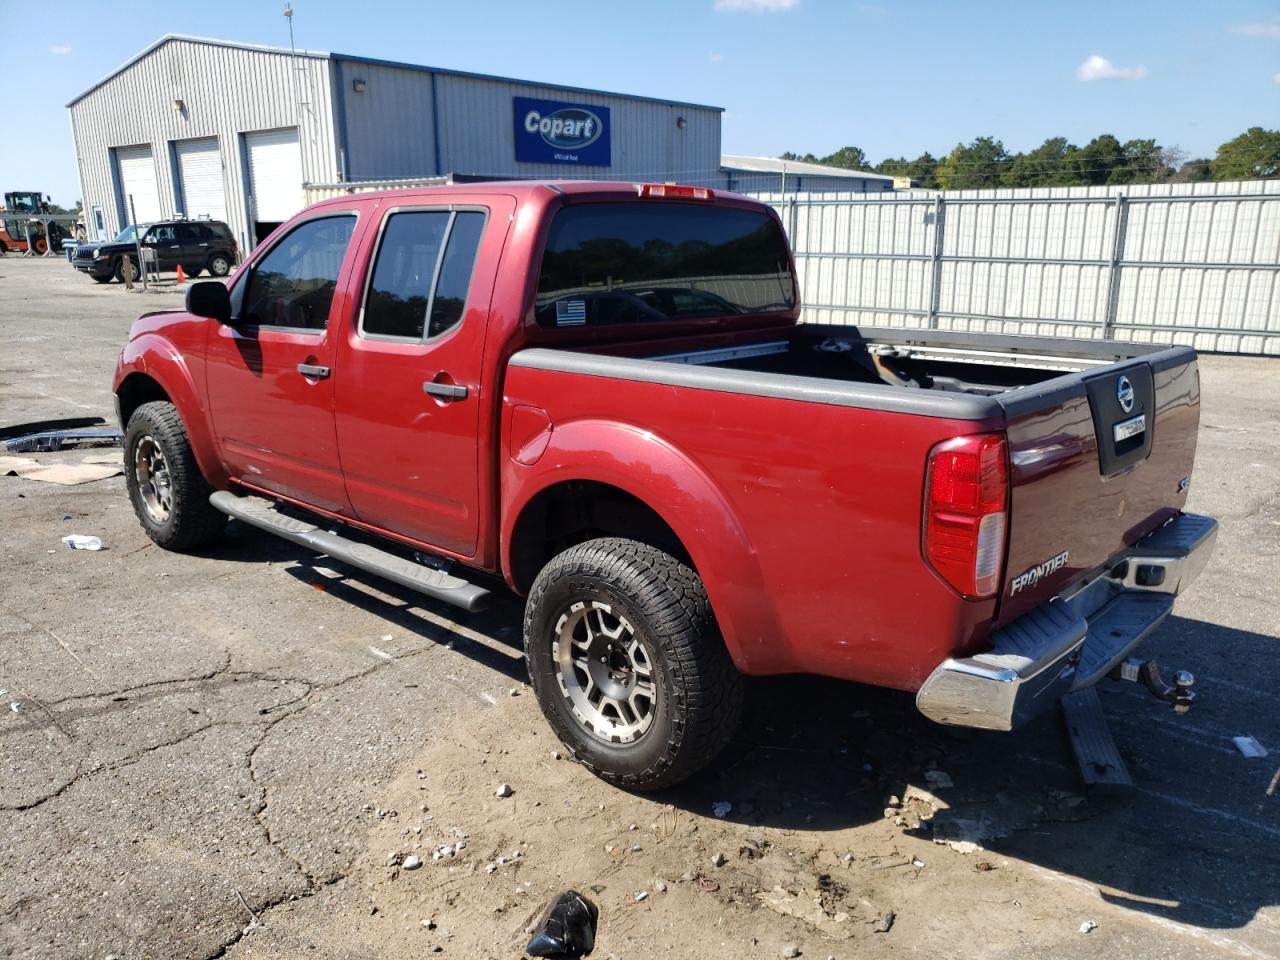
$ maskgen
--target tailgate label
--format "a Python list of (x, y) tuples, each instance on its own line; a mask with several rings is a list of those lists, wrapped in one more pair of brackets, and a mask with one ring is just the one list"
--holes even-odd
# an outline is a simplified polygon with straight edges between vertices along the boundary
[(1061, 553), (1033, 567), (1013, 578), (1010, 590), (1011, 596), (1017, 594), (1024, 589), (1035, 585), (1041, 579), (1064, 567), (1068, 563), (1069, 551), (1064, 549)]

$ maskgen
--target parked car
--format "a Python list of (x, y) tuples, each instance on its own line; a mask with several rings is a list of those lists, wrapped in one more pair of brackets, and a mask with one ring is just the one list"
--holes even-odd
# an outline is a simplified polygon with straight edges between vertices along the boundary
[(746, 198), (669, 185), (497, 183), (354, 195), (319, 203), (283, 226), (227, 283), (195, 283), (182, 311), (147, 315), (133, 325), (114, 378), (130, 498), (147, 535), (167, 550), (194, 550), (219, 536), (229, 516), (469, 611), (481, 607), (501, 580), (527, 598), (522, 631), (530, 676), (545, 717), (577, 758), (608, 781), (640, 790), (669, 786), (704, 766), (731, 738), (741, 709), (743, 676), (804, 672), (912, 691), (921, 712), (939, 722), (1007, 731), (1106, 675), (1161, 623), (1212, 552), (1217, 523), (1183, 512), (1198, 436), (1199, 376), (1191, 348), (800, 324), (795, 269), (776, 213)]
[(230, 228), (221, 221), (175, 219), (125, 228), (113, 241), (79, 245), (73, 263), (77, 269), (88, 274), (99, 283), (108, 283), (113, 279), (123, 282), (127, 270), (136, 278), (141, 275), (138, 259), (137, 231), (142, 233), (141, 246), (155, 251), (159, 271), (174, 271), (181, 264), (186, 275), (194, 277), (207, 269), (212, 277), (224, 277), (230, 273), (238, 258), (238, 248)]

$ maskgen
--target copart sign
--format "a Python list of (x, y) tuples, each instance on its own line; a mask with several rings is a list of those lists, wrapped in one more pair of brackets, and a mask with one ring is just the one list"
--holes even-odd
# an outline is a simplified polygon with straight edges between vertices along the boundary
[(594, 166), (607, 166), (611, 164), (610, 119), (609, 108), (514, 96), (515, 153), (517, 162), (558, 163)]

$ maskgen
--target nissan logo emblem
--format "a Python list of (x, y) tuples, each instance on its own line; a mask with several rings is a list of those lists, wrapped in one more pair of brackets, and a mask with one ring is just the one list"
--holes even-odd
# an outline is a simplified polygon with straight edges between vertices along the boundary
[(1120, 407), (1125, 414), (1129, 413), (1134, 409), (1135, 395), (1134, 390), (1131, 382), (1127, 376), (1122, 375), (1117, 382), (1116, 394)]

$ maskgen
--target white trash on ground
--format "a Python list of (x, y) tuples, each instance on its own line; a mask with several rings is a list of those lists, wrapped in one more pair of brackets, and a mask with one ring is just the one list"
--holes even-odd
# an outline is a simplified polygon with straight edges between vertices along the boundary
[(99, 537), (87, 535), (75, 534), (62, 537), (62, 541), (68, 545), (71, 549), (78, 550), (99, 551), (103, 549), (103, 542)]

